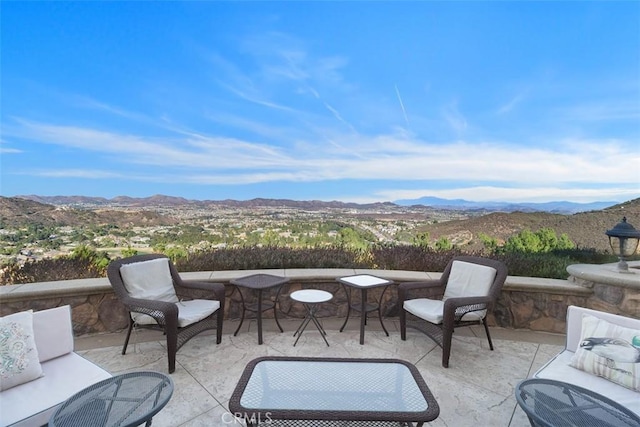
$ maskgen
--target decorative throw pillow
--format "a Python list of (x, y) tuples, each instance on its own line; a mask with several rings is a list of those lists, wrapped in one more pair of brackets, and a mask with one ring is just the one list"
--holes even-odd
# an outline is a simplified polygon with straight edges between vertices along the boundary
[(640, 330), (632, 329), (616, 325), (591, 315), (584, 315), (582, 320), (581, 343), (570, 363), (573, 367), (604, 378), (630, 389), (640, 391)]
[(31, 310), (6, 316), (0, 319), (0, 390), (5, 390), (41, 377), (43, 373), (35, 343), (33, 328), (33, 314)]

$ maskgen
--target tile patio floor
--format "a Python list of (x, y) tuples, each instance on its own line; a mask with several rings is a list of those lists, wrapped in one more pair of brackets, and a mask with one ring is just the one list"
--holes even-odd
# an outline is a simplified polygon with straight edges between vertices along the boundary
[[(519, 381), (529, 376), (563, 347), (564, 335), (491, 328), (495, 351), (490, 351), (482, 328), (462, 328), (455, 332), (449, 369), (441, 367), (441, 349), (423, 334), (411, 329), (407, 333), (407, 341), (400, 340), (398, 318), (384, 319), (391, 336), (386, 337), (375, 317), (368, 320), (364, 346), (359, 344), (359, 321), (358, 317), (350, 320), (346, 331), (338, 332), (343, 319), (323, 319), (330, 347), (326, 346), (316, 329), (310, 325), (294, 348), (292, 335), (301, 319), (280, 319), (285, 332), (279, 333), (272, 318), (264, 320), (264, 345), (258, 345), (255, 320), (246, 320), (238, 336), (233, 337), (238, 321), (226, 321), (221, 345), (216, 345), (213, 331), (196, 336), (178, 351), (176, 371), (171, 376), (175, 384), (175, 391), (169, 403), (153, 420), (153, 427), (196, 427), (237, 426), (228, 410), (228, 401), (246, 364), (254, 358), (269, 355), (368, 358), (399, 358), (413, 363), (421, 373), (440, 406), (440, 415), (429, 426), (481, 427), (488, 426), (529, 426), (527, 418), (517, 405), (513, 389)], [(139, 370), (154, 370), (167, 373), (167, 365), (164, 337), (159, 333), (148, 331), (134, 332), (126, 356), (120, 354), (124, 333), (76, 338), (76, 351), (113, 374)]]

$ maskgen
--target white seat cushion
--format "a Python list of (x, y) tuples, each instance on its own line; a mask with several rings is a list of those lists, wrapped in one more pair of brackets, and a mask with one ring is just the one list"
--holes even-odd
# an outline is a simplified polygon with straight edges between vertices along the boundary
[(424, 298), (419, 298), (417, 299), (406, 300), (403, 305), (404, 310), (422, 319), (435, 324), (440, 324), (443, 320), (443, 316), (444, 302), (440, 300), (436, 300)]
[[(177, 303), (178, 309), (178, 327), (184, 327), (197, 322), (209, 316), (220, 308), (220, 302), (216, 300), (207, 300), (195, 299), (197, 300), (182, 301)], [(156, 324), (156, 321), (150, 316), (139, 313), (132, 313), (132, 316), (135, 322), (141, 325), (149, 325)]]
[(0, 400), (0, 426), (29, 427), (46, 425), (57, 406), (79, 391), (101, 380), (111, 377), (110, 373), (75, 353), (69, 353), (42, 363), (44, 375), (36, 380), (3, 391)]
[(132, 297), (136, 298), (178, 303), (169, 267), (169, 262), (168, 258), (160, 258), (147, 261), (125, 264), (120, 267), (120, 272), (126, 288)]
[(566, 382), (588, 389), (605, 396), (624, 406), (633, 412), (640, 416), (640, 393), (626, 388), (609, 381), (609, 380), (585, 372), (570, 366), (571, 361), (574, 356), (573, 352), (566, 350), (557, 355), (535, 373), (533, 377), (551, 379)]

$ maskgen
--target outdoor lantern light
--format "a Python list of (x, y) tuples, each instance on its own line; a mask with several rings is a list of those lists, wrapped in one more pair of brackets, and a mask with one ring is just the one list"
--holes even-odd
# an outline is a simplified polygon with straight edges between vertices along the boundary
[(617, 266), (618, 272), (627, 273), (633, 273), (628, 269), (628, 265), (625, 259), (635, 254), (640, 242), (640, 232), (635, 229), (631, 224), (627, 223), (626, 217), (623, 217), (622, 221), (617, 224), (613, 229), (607, 230), (605, 234), (609, 236), (610, 245), (614, 254), (619, 257), (619, 262)]

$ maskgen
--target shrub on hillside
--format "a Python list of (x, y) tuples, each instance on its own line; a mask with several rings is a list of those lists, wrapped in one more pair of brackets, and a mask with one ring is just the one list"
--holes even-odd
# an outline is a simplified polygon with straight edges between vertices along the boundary
[[(455, 247), (449, 250), (438, 250), (423, 246), (408, 246), (376, 246), (367, 250), (346, 248), (341, 246), (312, 248), (262, 247), (253, 246), (237, 248), (206, 250), (172, 257), (178, 270), (184, 272), (222, 270), (282, 269), (287, 268), (357, 268), (441, 272), (452, 257), (463, 254), (489, 257), (503, 261), (508, 267), (509, 275), (564, 279), (568, 277), (566, 269), (569, 264), (584, 263), (598, 264), (617, 261), (616, 257), (593, 250), (575, 249), (536, 253), (496, 251), (490, 254), (475, 252), (471, 253)], [(94, 251), (84, 248), (71, 256), (35, 261), (29, 261), (21, 266), (16, 263), (5, 265), (0, 272), (0, 284), (4, 285), (87, 278), (105, 277), (106, 259), (102, 256), (95, 256)]]
[(425, 246), (382, 246), (371, 249), (373, 263), (372, 268), (395, 270), (424, 271), (432, 271), (439, 272), (443, 271), (451, 257), (458, 255), (479, 255), (479, 254), (464, 252), (456, 248), (444, 251), (440, 250), (436, 250)]
[(239, 270), (286, 268), (371, 268), (370, 263), (366, 261), (366, 251), (350, 250), (339, 247), (326, 247), (305, 249), (281, 247), (253, 247), (246, 247), (200, 251), (189, 255), (188, 257), (176, 260), (176, 265), (179, 271)]
[(2, 267), (0, 271), (0, 284), (5, 285), (77, 279), (105, 277), (105, 268), (97, 266), (91, 259), (75, 257), (61, 257), (53, 259), (44, 259), (36, 261), (27, 261), (22, 267), (16, 263), (9, 264)]

